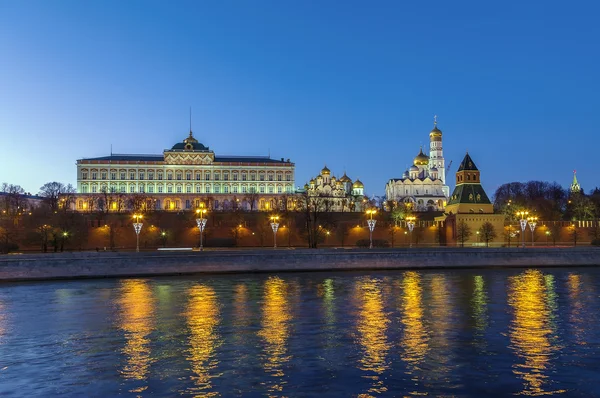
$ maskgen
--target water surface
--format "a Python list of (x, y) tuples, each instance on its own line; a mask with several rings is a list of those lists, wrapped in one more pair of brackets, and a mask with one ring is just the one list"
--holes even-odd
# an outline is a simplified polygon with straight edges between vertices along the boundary
[(211, 396), (363, 396), (488, 396), (529, 395), (598, 396), (600, 325), (598, 321), (600, 270), (589, 268), (533, 270), (396, 271), (369, 273), (316, 273), (70, 281), (0, 285), (0, 396)]

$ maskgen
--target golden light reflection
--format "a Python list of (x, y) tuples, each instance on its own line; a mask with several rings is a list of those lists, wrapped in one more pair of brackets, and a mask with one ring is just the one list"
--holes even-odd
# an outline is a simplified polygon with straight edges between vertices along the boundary
[(335, 293), (332, 279), (325, 279), (320, 285), (319, 283), (317, 291), (320, 298), (321, 296), (323, 300), (324, 314), (325, 321), (328, 326), (335, 325), (335, 302), (334, 304)]
[(431, 280), (431, 302), (430, 306), (431, 310), (431, 333), (430, 346), (436, 348), (430, 352), (431, 356), (436, 365), (427, 376), (433, 379), (444, 379), (449, 371), (448, 365), (450, 362), (450, 345), (448, 337), (449, 330), (454, 327), (451, 318), (451, 308), (450, 295), (445, 274), (439, 274), (433, 276)]
[(357, 325), (358, 337), (358, 342), (362, 349), (362, 355), (359, 368), (365, 372), (364, 378), (371, 379), (372, 384), (368, 391), (369, 394), (364, 394), (358, 396), (362, 397), (368, 397), (372, 394), (380, 394), (387, 391), (381, 376), (389, 367), (387, 359), (387, 354), (390, 349), (386, 334), (389, 322), (388, 316), (384, 310), (383, 296), (382, 292), (381, 281), (375, 279), (365, 278), (357, 281), (356, 290), (356, 296), (359, 303), (359, 309)]
[(424, 314), (422, 298), (421, 277), (417, 272), (411, 271), (405, 273), (401, 284), (402, 288), (401, 321), (404, 327), (404, 331), (401, 346), (403, 350), (402, 359), (407, 363), (409, 370), (409, 374), (419, 369), (419, 366), (423, 360), (428, 350), (429, 334), (424, 322)]
[(234, 324), (238, 327), (242, 327), (246, 326), (250, 324), (250, 315), (248, 305), (248, 287), (244, 284), (237, 284), (234, 289), (234, 299), (233, 306)]
[(203, 285), (196, 285), (189, 289), (189, 299), (185, 316), (189, 331), (189, 347), (187, 351), (187, 359), (190, 363), (191, 370), (193, 374), (191, 378), (196, 386), (187, 391), (199, 396), (210, 397), (219, 396), (217, 392), (212, 391), (212, 379), (221, 376), (213, 371), (218, 365), (218, 360), (216, 356), (216, 350), (220, 344), (220, 340), (217, 329), (219, 322), (219, 312), (218, 299), (214, 290), (210, 287)]
[(553, 346), (551, 338), (553, 333), (550, 320), (550, 306), (548, 300), (547, 281), (542, 272), (535, 270), (528, 270), (523, 273), (510, 279), (508, 303), (513, 307), (514, 317), (510, 329), (511, 347), (522, 361), (513, 365), (513, 372), (523, 379), (523, 391), (519, 394), (526, 395), (545, 395), (565, 391), (547, 391), (546, 387), (551, 381), (548, 376), (551, 356), (558, 348)]
[[(151, 356), (149, 335), (153, 331), (154, 301), (151, 289), (146, 281), (142, 280), (125, 280), (121, 283), (119, 305), (121, 314), (120, 319), (120, 328), (124, 331), (126, 342), (122, 352), (126, 358), (126, 363), (121, 373), (124, 378), (141, 381), (146, 381), (150, 366), (152, 361)], [(133, 392), (141, 392), (147, 389), (147, 385), (142, 385), (130, 391)]]
[(473, 313), (473, 317), (475, 322), (475, 328), (477, 332), (482, 333), (486, 329), (488, 320), (487, 317), (487, 295), (485, 289), (485, 283), (483, 277), (477, 274), (474, 278), (474, 285), (473, 296), (471, 301)]
[(284, 370), (284, 364), (288, 362), (291, 357), (288, 353), (288, 343), (290, 328), (290, 322), (292, 318), (289, 306), (288, 293), (289, 287), (287, 283), (278, 277), (271, 277), (265, 282), (264, 291), (264, 295), (262, 327), (258, 334), (263, 340), (265, 344), (264, 349), (264, 362), (263, 366), (265, 371), (272, 378), (267, 382), (263, 383), (268, 389), (271, 397), (275, 393), (282, 392), (286, 383), (284, 379), (285, 375)]

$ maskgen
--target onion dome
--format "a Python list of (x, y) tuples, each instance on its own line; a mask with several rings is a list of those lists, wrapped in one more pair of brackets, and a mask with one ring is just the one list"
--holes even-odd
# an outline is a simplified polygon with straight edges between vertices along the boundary
[(433, 141), (441, 141), (442, 137), (442, 131), (437, 128), (437, 126), (436, 124), (432, 130), (431, 129), (430, 136), (430, 140)]
[(313, 185), (317, 182), (313, 179), (312, 179), (308, 182), (312, 185)]
[(405, 170), (402, 176), (402, 178), (409, 178), (409, 174), (408, 170)]
[(428, 165), (429, 159), (429, 157), (423, 153), (422, 148), (421, 148), (419, 153), (414, 159), (414, 165), (420, 166), (424, 166)]
[(325, 166), (321, 171), (321, 175), (328, 175), (330, 174), (330, 170)]
[(418, 172), (419, 170), (419, 168), (417, 166), (413, 165), (409, 168), (410, 173), (411, 172)]
[(344, 175), (341, 177), (339, 181), (342, 182), (352, 182), (350, 178), (346, 175), (346, 173), (344, 173)]
[(353, 183), (353, 188), (364, 188), (364, 184), (358, 179)]
[(305, 190), (308, 190), (309, 189), (309, 185), (307, 184), (305, 184), (304, 187)]

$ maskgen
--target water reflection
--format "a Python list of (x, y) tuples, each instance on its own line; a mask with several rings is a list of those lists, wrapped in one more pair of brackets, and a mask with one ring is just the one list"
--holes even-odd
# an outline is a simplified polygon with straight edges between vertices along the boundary
[(487, 304), (487, 295), (485, 290), (485, 286), (483, 277), (477, 274), (474, 278), (474, 286), (473, 295), (471, 301), (472, 308), (473, 312), (473, 316), (475, 323), (475, 328), (476, 332), (480, 335), (485, 331), (488, 322), (486, 310)]
[(405, 273), (404, 277), (401, 284), (402, 288), (401, 321), (404, 327), (402, 343), (402, 358), (408, 365), (410, 374), (417, 370), (425, 357), (429, 347), (429, 333), (424, 323), (424, 314), (422, 296), (421, 277), (417, 272), (411, 271)]
[(330, 279), (325, 279), (322, 283), (318, 285), (318, 294), (323, 300), (324, 314), (324, 318), (327, 325), (330, 326), (335, 324), (335, 306), (334, 299), (335, 297), (333, 284), (333, 280), (329, 278)]
[(450, 295), (448, 287), (448, 283), (444, 274), (435, 274), (431, 280), (431, 294), (430, 311), (431, 319), (431, 338), (430, 345), (435, 348), (430, 351), (430, 355), (436, 365), (428, 375), (431, 380), (449, 382), (446, 377), (450, 371), (449, 366), (451, 360), (450, 355), (450, 351), (451, 345), (448, 334), (454, 327), (451, 320), (451, 314), (452, 308), (450, 300)]
[(522, 361), (513, 365), (513, 372), (523, 379), (523, 390), (519, 394), (526, 395), (544, 395), (565, 391), (547, 391), (550, 381), (549, 376), (550, 359), (558, 347), (554, 346), (551, 339), (553, 332), (550, 321), (552, 304), (549, 300), (553, 293), (547, 290), (548, 281), (539, 270), (529, 270), (517, 276), (510, 278), (510, 284), (508, 300), (514, 311), (514, 316), (510, 329), (511, 347)]
[(0, 344), (2, 344), (5, 335), (8, 327), (7, 328), (8, 319), (7, 312), (8, 312), (4, 303), (0, 298)]
[(289, 286), (286, 282), (277, 277), (271, 277), (265, 282), (264, 291), (264, 301), (262, 311), (262, 328), (258, 333), (264, 342), (263, 366), (265, 371), (270, 377), (268, 381), (262, 384), (266, 384), (271, 397), (277, 395), (274, 393), (282, 393), (286, 383), (284, 369), (284, 365), (292, 358), (288, 353), (288, 342), (292, 317), (289, 306), (288, 293)]
[(214, 372), (219, 363), (216, 354), (217, 347), (221, 344), (217, 329), (219, 322), (219, 309), (217, 296), (213, 288), (203, 285), (196, 285), (189, 289), (189, 299), (185, 316), (189, 331), (189, 347), (187, 353), (187, 359), (190, 364), (193, 375), (191, 378), (195, 386), (187, 391), (200, 395), (208, 397), (219, 396), (217, 392), (211, 391), (212, 387), (211, 379), (221, 376)]
[[(125, 356), (126, 362), (121, 372), (122, 376), (126, 379), (146, 382), (151, 362), (150, 340), (149, 336), (153, 329), (154, 309), (154, 301), (151, 290), (146, 281), (142, 280), (122, 280), (120, 287), (120, 298), (118, 302), (120, 309), (120, 327), (124, 332), (126, 341), (122, 352)], [(143, 392), (148, 386), (144, 383), (130, 391), (134, 392)]]
[(583, 314), (583, 301), (581, 295), (581, 277), (577, 274), (570, 273), (568, 276), (568, 282), (567, 282), (569, 302), (570, 302), (569, 323), (571, 325), (573, 334), (575, 338), (576, 344), (585, 345), (584, 335)]
[[(364, 278), (357, 281), (356, 288), (356, 294), (359, 304), (359, 310), (357, 323), (358, 341), (362, 349), (362, 355), (359, 368), (366, 373), (363, 377), (373, 380), (368, 392), (378, 394), (387, 391), (381, 375), (390, 367), (386, 357), (390, 348), (386, 336), (389, 320), (387, 315), (384, 310), (381, 281), (376, 279)], [(366, 397), (372, 395), (360, 395)]]

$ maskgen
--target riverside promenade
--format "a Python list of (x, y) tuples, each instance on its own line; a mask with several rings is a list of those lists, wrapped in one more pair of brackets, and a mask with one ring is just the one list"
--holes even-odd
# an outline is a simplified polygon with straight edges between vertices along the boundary
[(176, 252), (161, 251), (153, 252), (88, 252), (0, 255), (0, 281), (15, 281), (146, 276), (208, 274), (223, 273), (262, 273), (359, 270), (436, 269), (523, 267), (600, 266), (600, 249), (591, 247), (579, 248), (457, 248), (368, 249), (291, 249), (219, 250)]

